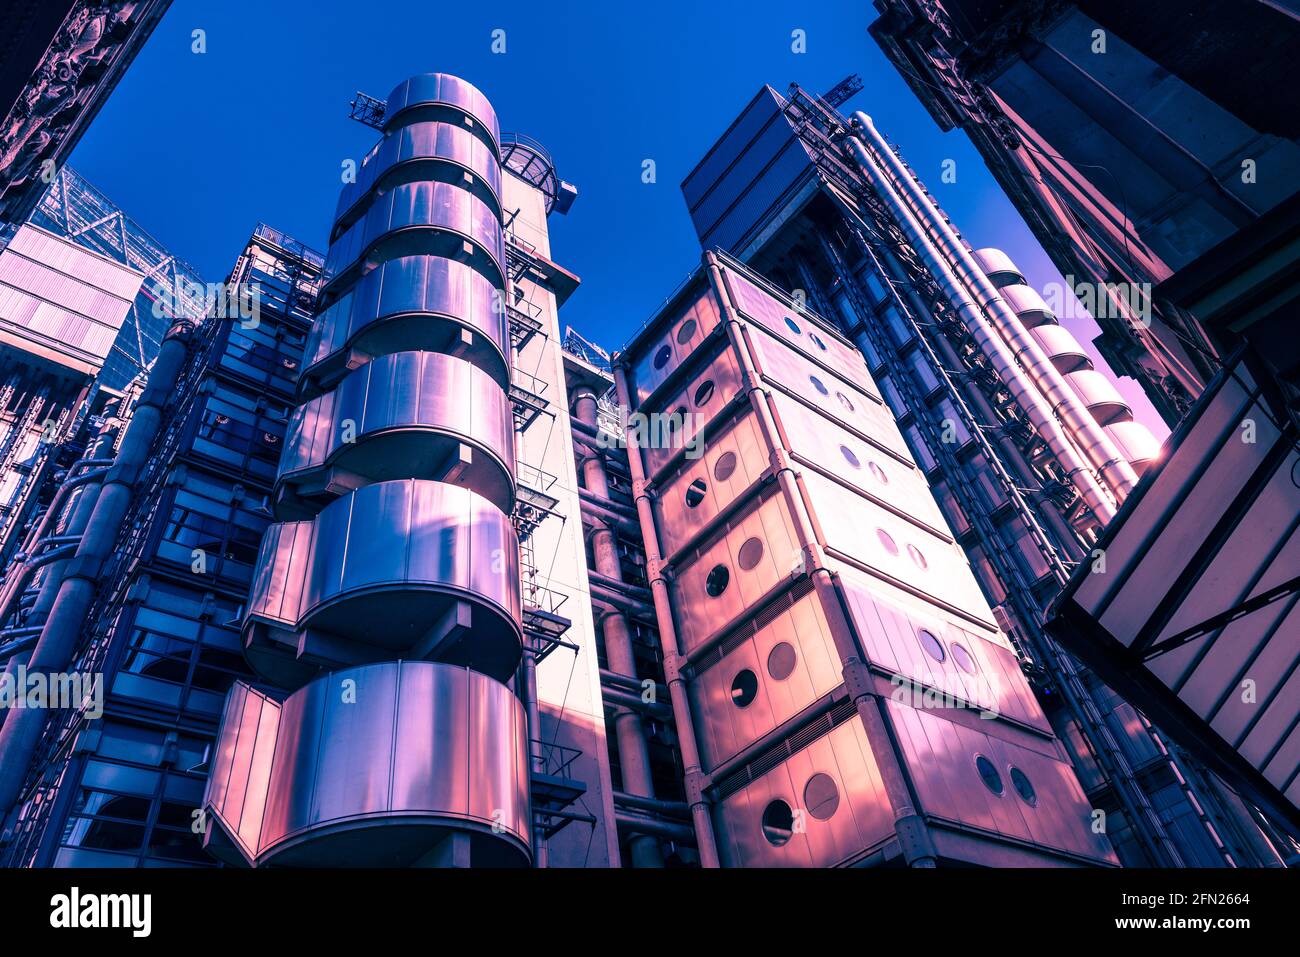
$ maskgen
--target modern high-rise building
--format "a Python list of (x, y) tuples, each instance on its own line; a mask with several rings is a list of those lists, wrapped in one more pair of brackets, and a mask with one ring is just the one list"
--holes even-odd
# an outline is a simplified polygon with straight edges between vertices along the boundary
[(1187, 755), (1046, 635), (1042, 625), (1049, 605), (1076, 570), (1091, 563), (1098, 534), (1115, 516), (1155, 454), (1155, 445), (1102, 372), (1092, 369), (1082, 350), (1005, 255), (995, 249), (972, 250), (906, 163), (863, 114), (848, 122), (828, 102), (794, 87), (787, 97), (763, 88), (683, 183), (683, 191), (702, 243), (726, 250), (830, 320), (862, 349), (870, 370), (970, 563), (1000, 627), (1009, 636), (1090, 798), (1122, 862), (1163, 866), (1273, 863), (1292, 854), (1290, 841)]
[[(1117, 373), (1134, 377), (1169, 424), (1176, 424), (1251, 327), (1280, 310), (1294, 310), (1300, 135), (1288, 54), (1300, 40), (1300, 20), (1293, 4), (1256, 0), (1174, 0), (1157, 4), (1112, 0), (1022, 0), (993, 4), (972, 0), (875, 0), (880, 14), (869, 32), (942, 129), (963, 129), (1063, 275), (1082, 289), (1103, 332), (1096, 345)], [(1294, 375), (1295, 353), (1280, 335), (1275, 342)]]

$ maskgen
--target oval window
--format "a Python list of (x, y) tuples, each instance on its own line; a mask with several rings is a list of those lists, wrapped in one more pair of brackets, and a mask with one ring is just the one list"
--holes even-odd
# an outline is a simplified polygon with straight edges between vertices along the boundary
[(809, 815), (818, 820), (829, 820), (835, 813), (841, 800), (836, 783), (829, 775), (820, 772), (813, 775), (805, 785), (804, 794), (805, 807)]
[(946, 656), (943, 644), (933, 633), (925, 629), (918, 630), (918, 638), (921, 645), (927, 654), (937, 662), (941, 663), (945, 660)]
[(792, 809), (784, 800), (774, 800), (767, 805), (762, 816), (762, 829), (764, 838), (772, 845), (778, 847), (785, 845), (792, 838), (794, 819)]
[(883, 468), (873, 461), (868, 464), (869, 470), (875, 479), (882, 484), (889, 484), (889, 479)]
[(767, 669), (770, 676), (777, 681), (785, 680), (793, 673), (797, 660), (797, 655), (792, 645), (787, 642), (781, 642), (774, 646), (767, 658)]
[(791, 317), (785, 317), (785, 323), (792, 332), (797, 335), (801, 335), (801, 328)]
[(763, 541), (756, 537), (751, 537), (743, 543), (739, 551), (737, 560), (740, 568), (746, 571), (752, 570), (757, 566), (763, 555), (764, 551)]
[(883, 529), (877, 528), (877, 535), (880, 542), (887, 552), (892, 556), (897, 557), (900, 553), (897, 545), (893, 538)]
[(731, 687), (731, 696), (734, 704), (739, 708), (743, 708), (752, 703), (756, 696), (758, 688), (757, 678), (753, 671), (746, 669), (739, 672), (733, 680)]
[(1001, 777), (997, 769), (989, 759), (982, 755), (977, 755), (975, 761), (977, 770), (983, 783), (994, 794), (1000, 796), (1003, 792), (1003, 785)]
[(1030, 806), (1036, 806), (1037, 802), (1036, 792), (1030, 780), (1019, 768), (1012, 766), (1009, 773), (1014, 788), (1023, 801)]
[(695, 319), (688, 319), (679, 329), (675, 340), (682, 345), (686, 345), (695, 335), (698, 327)]
[(707, 488), (707, 485), (703, 479), (697, 479), (691, 483), (686, 492), (685, 497), (685, 502), (688, 508), (696, 508), (704, 499)]
[(849, 412), (855, 412), (855, 407), (849, 397), (843, 393), (837, 391), (836, 395), (841, 405)]
[(672, 349), (667, 345), (663, 345), (656, 353), (653, 359), (653, 368), (657, 370), (661, 369), (670, 361), (672, 354)]
[(822, 339), (814, 332), (810, 332), (810, 337), (812, 340), (821, 350), (826, 351), (828, 348)]
[(953, 641), (950, 645), (950, 649), (953, 659), (960, 669), (971, 675), (975, 675), (978, 669), (972, 656), (968, 650), (961, 644)]
[(717, 481), (725, 481), (731, 477), (735, 470), (737, 459), (735, 453), (728, 451), (719, 457), (714, 467), (714, 476)]
[(810, 375), (809, 380), (817, 391), (824, 396), (829, 395), (829, 391), (823, 382), (814, 375)]
[(709, 573), (706, 579), (706, 592), (711, 597), (718, 597), (725, 591), (729, 582), (729, 571), (725, 565), (716, 565)]
[(909, 544), (907, 547), (908, 552), (913, 561), (920, 569), (924, 570), (928, 568), (928, 562), (922, 552), (914, 545)]
[(853, 451), (846, 446), (841, 445), (840, 450), (846, 461), (855, 469), (861, 467), (861, 463)]
[(705, 405), (710, 400), (714, 393), (714, 384), (712, 380), (708, 380), (699, 386), (695, 393), (694, 400), (696, 406), (699, 407)]

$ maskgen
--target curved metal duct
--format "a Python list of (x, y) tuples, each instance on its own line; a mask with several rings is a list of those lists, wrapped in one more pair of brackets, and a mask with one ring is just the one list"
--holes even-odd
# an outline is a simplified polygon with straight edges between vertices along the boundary
[(991, 247), (972, 250), (972, 256), (980, 268), (997, 287), (1004, 288), (1011, 284), (1027, 285), (1025, 278), (1006, 253), (999, 249)]
[(1071, 387), (1097, 422), (1103, 426), (1133, 420), (1132, 410), (1109, 379), (1096, 370), (1088, 368), (1068, 373), (1066, 379)]
[(1158, 459), (1161, 451), (1161, 444), (1147, 427), (1136, 421), (1119, 421), (1106, 426), (1108, 432), (1136, 471), (1140, 474), (1153, 462)]
[[(857, 136), (848, 136), (845, 141), (847, 150), (882, 200), (891, 210), (916, 250), (935, 276), (958, 316), (963, 320), (1011, 393), (1054, 454), (1088, 506), (1101, 523), (1108, 523), (1115, 513), (1115, 505), (1090, 469), (1054, 414), (1053, 408), (1022, 372), (1008, 346), (996, 332), (908, 206), (904, 202), (878, 161)], [(859, 114), (860, 124), (879, 139), (865, 114)]]
[(1064, 327), (1054, 324), (1044, 324), (1029, 329), (1031, 334), (1058, 371), (1065, 374), (1094, 368), (1092, 362), (1077, 339)]
[(468, 668), (406, 660), (359, 667), (323, 676), (280, 701), (238, 681), (227, 699), (202, 806), (211, 814), (205, 846), (226, 862), (245, 865), (378, 867), (436, 865), (450, 832), (469, 832), (469, 866), (519, 865), (528, 863), (530, 819), (526, 751), (527, 726), (521, 703), (507, 687)]
[[(947, 263), (974, 297), (1031, 381), (1042, 393), (1098, 475), (1120, 502), (1137, 482), (1137, 475), (1120, 454), (1102, 428), (1076, 399), (1063, 378), (1046, 358), (968, 250), (883, 139), (866, 114), (857, 111), (854, 115), (855, 128), (864, 131), (883, 171), (900, 193), (904, 202), (914, 214)], [(1105, 510), (1113, 514), (1114, 507)]]
[(1057, 322), (1057, 318), (1035, 289), (1022, 283), (1013, 283), (1000, 287), (1000, 294), (1023, 324), (1030, 329), (1046, 324)]

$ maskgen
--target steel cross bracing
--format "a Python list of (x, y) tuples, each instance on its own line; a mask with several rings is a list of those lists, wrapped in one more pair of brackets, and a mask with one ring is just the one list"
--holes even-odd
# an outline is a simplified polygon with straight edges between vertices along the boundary
[[(966, 482), (960, 464), (949, 459), (954, 450), (931, 437), (932, 454), (958, 481), (949, 484), (969, 518), (979, 524), (1001, 577), (1010, 587), (1007, 592), (1028, 629), (1031, 645), (1056, 681), (1070, 712), (1085, 730), (1084, 738), (1153, 859), (1175, 867), (1183, 863), (1100, 710), (1077, 665), (1041, 628), (1043, 610), (1017, 561), (1011, 558), (983, 503)], [(814, 132), (811, 150), (818, 169), (846, 190), (848, 197), (862, 205), (862, 213), (841, 197), (834, 196), (856, 237), (883, 277), (891, 276), (883, 266), (882, 236), (890, 237), (890, 248), (907, 248), (895, 223), (867, 186), (838, 159), (830, 137), (847, 127), (833, 110), (811, 100), (795, 85), (785, 108), (801, 139)], [(1071, 573), (1015, 481), (1011, 479), (939, 358), (925, 328), (892, 281), (887, 282), (890, 295), (923, 350), (925, 356), (975, 441), (979, 444), (998, 483), (1024, 523), (1057, 583), (1063, 587)], [(855, 278), (832, 243), (823, 237), (822, 245), (854, 299), (854, 311), (860, 316), (870, 315)], [(865, 321), (859, 322), (886, 363), (898, 365), (895, 349), (879, 340), (880, 331)], [(907, 384), (911, 408), (927, 409), (911, 389), (909, 371), (891, 367), (891, 378), (899, 388)], [(943, 306), (933, 281), (912, 283), (912, 287), (932, 308)], [(932, 431), (935, 425), (929, 415), (914, 417)], [(969, 344), (964, 343), (959, 355), (972, 355)], [(977, 381), (987, 376), (971, 375)]]

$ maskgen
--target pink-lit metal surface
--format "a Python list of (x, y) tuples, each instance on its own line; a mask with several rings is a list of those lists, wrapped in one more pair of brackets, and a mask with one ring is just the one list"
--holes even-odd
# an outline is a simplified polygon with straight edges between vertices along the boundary
[(1096, 420), (1103, 426), (1133, 419), (1132, 411), (1111, 381), (1103, 374), (1093, 369), (1082, 369), (1065, 375), (1067, 382)]
[(1056, 323), (1057, 318), (1037, 291), (1024, 283), (1013, 283), (999, 287), (999, 292), (1006, 303), (1026, 327), (1032, 330), (1044, 325)]
[(642, 404), (696, 349), (718, 325), (720, 320), (717, 302), (711, 291), (706, 289), (698, 296), (681, 306), (672, 320), (665, 325), (665, 330), (641, 351), (643, 357), (635, 365), (633, 371), (633, 384), (638, 405)]
[(359, 205), (377, 185), (390, 189), (395, 183), (417, 178), (459, 181), (500, 210), (501, 170), (495, 151), (467, 128), (450, 123), (424, 122), (402, 127), (383, 140), (358, 171), (356, 181), (344, 185), (337, 206), (335, 232), (352, 224), (359, 211)]
[(644, 448), (644, 463), (647, 475), (654, 477), (682, 449), (699, 445), (698, 435), (734, 400), (741, 390), (741, 376), (734, 355), (724, 350), (706, 367), (694, 375), (682, 386), (655, 400), (653, 407), (662, 411), (645, 421), (649, 431)]
[(431, 73), (415, 76), (401, 83), (390, 93), (386, 102), (385, 127), (391, 130), (395, 125), (417, 122), (427, 117), (448, 117), (448, 122), (455, 122), (465, 126), (495, 149), (499, 149), (500, 131), (496, 113), (486, 96), (474, 86), (461, 78), (447, 74)]
[(1023, 276), (1007, 254), (1000, 249), (988, 247), (974, 250), (971, 254), (975, 261), (995, 285), (1002, 287), (1012, 284), (1024, 284), (1025, 280)]
[[(502, 297), (490, 279), (463, 263), (434, 256), (409, 256), (389, 260), (364, 276), (315, 320), (306, 344), (302, 387), (308, 395), (321, 391), (320, 379), (338, 378), (352, 360), (348, 350), (375, 355), (419, 349), (444, 352), (454, 343), (460, 356), (486, 370), (504, 389), (509, 383), (508, 363), (509, 344), (508, 319), (499, 305)], [(462, 330), (470, 336), (469, 344), (462, 343)]]
[(1062, 373), (1069, 373), (1092, 368), (1092, 362), (1079, 342), (1069, 331), (1060, 325), (1045, 323), (1032, 328), (1029, 333), (1036, 340), (1055, 367)]
[(795, 600), (784, 600), (743, 631), (694, 665), (697, 676), (690, 690), (694, 710), (698, 713), (701, 752), (706, 770), (712, 770), (842, 684), (841, 665), (818, 596), (807, 591)]
[(859, 351), (830, 328), (807, 314), (795, 311), (767, 292), (756, 283), (730, 269), (724, 275), (724, 280), (740, 313), (796, 350), (844, 378), (857, 384), (859, 388), (878, 394)]
[(1168, 457), (1150, 467), (1129, 507), (1098, 544), (1105, 556), (1104, 569), (1081, 569), (1056, 604), (1049, 629), (1174, 737), (1240, 783), (1253, 800), (1296, 827), (1300, 822), (1300, 607), (1295, 598), (1300, 557), (1300, 488), (1300, 451), (1282, 397), (1272, 393), (1253, 356), (1219, 375), (1167, 445)]
[[(670, 311), (630, 347), (629, 366), (636, 371), (640, 403), (633, 411), (652, 415), (680, 407), (705, 383), (724, 380), (735, 404), (705, 409), (712, 416), (697, 458), (652, 448), (644, 455), (655, 471), (648, 513), (665, 565), (666, 601), (688, 669), (688, 694), (703, 765), (711, 777), (712, 819), (723, 864), (731, 866), (821, 866), (882, 861), (899, 853), (889, 789), (904, 776), (924, 781), (935, 800), (921, 809), (944, 858), (1024, 864), (1113, 863), (1104, 838), (1090, 834), (1087, 807), (1016, 659), (886, 407), (879, 402), (860, 354), (821, 332), (802, 315), (727, 264), (711, 282), (715, 294), (748, 298), (735, 313), (742, 332), (716, 333), (697, 355), (668, 344), (683, 315)], [(846, 654), (864, 660), (875, 694), (886, 701), (905, 684), (917, 690), (900, 708), (925, 714), (927, 737), (895, 753), (880, 710), (874, 724), (847, 695)], [(974, 761), (984, 751), (1005, 764), (1006, 787), (996, 806), (961, 789), (984, 786)], [(1032, 777), (1037, 791), (1027, 799), (1013, 790), (1009, 767)], [(893, 754), (890, 777), (879, 772), (882, 753)], [(655, 353), (668, 371), (652, 379)], [(709, 298), (697, 285), (692, 302)], [(910, 737), (920, 725), (900, 724)]]
[[(964, 723), (948, 720), (943, 712), (908, 707), (891, 701), (888, 707), (911, 773), (922, 811), (940, 821), (935, 838), (937, 845), (958, 847), (973, 837), (985, 835), (1032, 843), (1036, 848), (1050, 848), (1077, 856), (1079, 864), (1118, 863), (1104, 835), (1093, 832), (1091, 805), (1067, 764), (1054, 756), (1054, 742), (1045, 738), (1040, 749), (1025, 746), (1027, 736), (1011, 741), (1004, 732), (975, 717)], [(982, 755), (999, 774), (1001, 793), (995, 793), (982, 779), (976, 760)], [(1013, 768), (1023, 774), (1032, 788), (1032, 803), (1018, 793), (1012, 777)], [(998, 863), (997, 851), (984, 848), (984, 863)], [(1026, 860), (1007, 854), (1007, 863), (1025, 864)]]
[[(855, 861), (893, 837), (893, 813), (862, 724), (852, 716), (720, 801), (716, 815), (719, 849), (725, 866), (762, 867), (828, 867)], [(799, 811), (800, 830), (787, 826), (787, 815)]]
[(346, 282), (357, 267), (365, 271), (364, 257), (388, 259), (407, 254), (431, 253), (452, 254), (466, 240), (483, 253), (492, 267), (487, 273), (499, 289), (504, 283), (504, 247), (499, 215), (488, 203), (457, 185), (442, 182), (418, 181), (398, 185), (382, 195), (376, 195), (364, 214), (332, 243), (327, 254), (326, 269), (334, 276)]
[[(280, 467), (280, 484), (321, 483), (325, 467), (343, 471), (354, 485), (358, 476), (373, 482), (408, 476), (443, 480), (475, 490), (508, 514), (514, 502), (514, 442), (513, 419), (509, 401), (499, 385), (480, 369), (457, 357), (431, 352), (402, 352), (376, 358), (343, 378), (334, 390), (300, 405), (291, 417)], [(462, 442), (472, 447), (467, 462), (459, 449)]]
[(1125, 456), (1139, 474), (1161, 454), (1161, 444), (1146, 426), (1136, 421), (1120, 421), (1107, 426), (1107, 431)]
[(472, 830), (475, 865), (523, 865), (529, 858), (530, 830), (526, 722), (520, 702), (507, 687), (466, 668), (410, 661), (370, 665), (326, 675), (279, 702), (238, 681), (230, 694), (216, 742), (204, 803), (221, 835), (209, 834), (209, 847), (218, 852), (224, 836), (238, 854), (222, 854), (231, 863), (312, 866), (408, 866), (416, 864), (446, 836), (448, 827)]
[(456, 602), (469, 603), (473, 618), (471, 630), (437, 647), (438, 660), (470, 664), (494, 677), (507, 678), (518, 664), (520, 651), (518, 543), (508, 516), (471, 490), (437, 482), (406, 479), (367, 485), (326, 505), (314, 520), (271, 525), (262, 544), (244, 622), (250, 660), (260, 670), (274, 673), (287, 685), (302, 670), (296, 647), (283, 662), (284, 651), (257, 654), (258, 623), (295, 632), (310, 628), (347, 639), (349, 652), (378, 658), (409, 656)]

